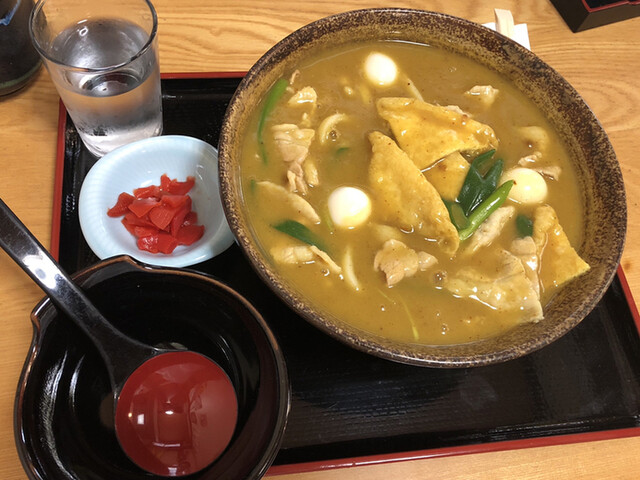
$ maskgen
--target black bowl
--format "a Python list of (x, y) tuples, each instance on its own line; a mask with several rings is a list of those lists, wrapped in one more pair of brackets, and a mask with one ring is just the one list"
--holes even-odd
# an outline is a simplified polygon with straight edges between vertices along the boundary
[[(106, 317), (125, 333), (138, 340), (156, 346), (178, 345), (203, 354), (217, 362), (229, 375), (236, 390), (239, 406), (238, 424), (230, 445), (216, 461), (204, 470), (184, 478), (203, 480), (227, 478), (240, 479), (259, 478), (265, 473), (277, 454), (284, 431), (290, 403), (290, 392), (284, 359), (275, 338), (258, 312), (240, 295), (214, 278), (190, 271), (143, 266), (128, 257), (119, 257), (104, 261), (77, 274), (75, 278)], [(106, 368), (96, 348), (70, 320), (60, 314), (47, 297), (33, 310), (34, 337), (19, 383), (15, 407), (15, 433), (19, 456), (30, 479), (47, 480), (131, 480), (160, 478), (140, 469), (128, 459), (119, 446), (114, 430), (112, 393)]]

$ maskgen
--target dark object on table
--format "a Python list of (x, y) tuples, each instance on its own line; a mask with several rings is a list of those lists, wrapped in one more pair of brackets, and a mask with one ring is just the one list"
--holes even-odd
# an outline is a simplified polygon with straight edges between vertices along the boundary
[(640, 2), (637, 0), (550, 0), (573, 32), (577, 32), (621, 21), (635, 17), (640, 16)]
[(14, 1), (4, 1), (0, 3), (0, 95), (5, 95), (16, 91), (24, 86), (36, 72), (40, 65), (40, 59), (31, 42), (28, 29), (29, 16), (33, 5), (33, 0), (16, 0)]

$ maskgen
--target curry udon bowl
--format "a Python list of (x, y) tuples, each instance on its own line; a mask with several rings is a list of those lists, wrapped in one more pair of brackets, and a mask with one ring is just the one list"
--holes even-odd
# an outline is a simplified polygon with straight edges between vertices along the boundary
[[(247, 73), (231, 101), (224, 120), (219, 146), (220, 174), (223, 203), (230, 227), (253, 267), (274, 292), (305, 319), (326, 333), (357, 349), (398, 362), (435, 367), (460, 367), (486, 365), (519, 357), (553, 342), (578, 324), (596, 305), (614, 277), (623, 247), (626, 228), (626, 203), (622, 176), (614, 151), (601, 125), (576, 91), (561, 76), (532, 53), (511, 40), (475, 23), (438, 13), (401, 9), (369, 9), (340, 14), (322, 19), (299, 29), (274, 46)], [(302, 84), (324, 74), (339, 80), (355, 61), (347, 60), (333, 68), (321, 58), (325, 51), (332, 57), (341, 49), (357, 49), (372, 41), (407, 48), (428, 48), (453, 57), (452, 64), (436, 67), (421, 60), (400, 59), (413, 69), (402, 81), (411, 88), (422, 88), (415, 78), (415, 63), (433, 77), (425, 85), (426, 95), (446, 104), (452, 100), (435, 83), (446, 83), (461, 62), (480, 66), (479, 82), (494, 77), (501, 81), (507, 97), (514, 97), (516, 102), (501, 112), (503, 116), (519, 117), (518, 96), (545, 123), (567, 157), (566, 175), (572, 175), (576, 199), (571, 207), (566, 199), (557, 201), (558, 217), (574, 225), (579, 232), (574, 250), (591, 268), (555, 293), (544, 304), (544, 319), (537, 322), (523, 322), (485, 337), (447, 343), (400, 338), (355, 324), (345, 310), (352, 297), (335, 290), (323, 301), (312, 291), (322, 286), (322, 277), (306, 283), (296, 280), (274, 258), (273, 250), (257, 226), (262, 220), (248, 206), (259, 203), (265, 215), (278, 208), (275, 201), (252, 201), (253, 190), (261, 185), (260, 170), (248, 171), (246, 156), (247, 142), (261, 143), (260, 123), (266, 97), (278, 89), (278, 79), (287, 79), (302, 65)], [(357, 86), (346, 83), (334, 89), (336, 96), (359, 94)], [(250, 155), (260, 165), (261, 150), (257, 147)], [(423, 309), (429, 314), (438, 307), (427, 304)], [(367, 241), (363, 240), (352, 249), (357, 253)], [(513, 142), (506, 141), (500, 144), (507, 152)], [(318, 93), (318, 104), (327, 100)], [(353, 183), (353, 176), (342, 183)], [(468, 78), (470, 88), (476, 80)], [(368, 295), (364, 288), (359, 294)]]

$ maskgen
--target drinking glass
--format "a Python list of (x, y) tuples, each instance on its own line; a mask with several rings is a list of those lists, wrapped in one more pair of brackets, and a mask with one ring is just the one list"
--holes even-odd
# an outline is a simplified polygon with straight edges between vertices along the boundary
[(157, 40), (157, 16), (153, 5), (147, 0), (39, 0), (32, 11), (29, 24), (31, 38), (82, 140), (89, 151), (99, 157), (122, 145), (162, 133), (162, 109)]

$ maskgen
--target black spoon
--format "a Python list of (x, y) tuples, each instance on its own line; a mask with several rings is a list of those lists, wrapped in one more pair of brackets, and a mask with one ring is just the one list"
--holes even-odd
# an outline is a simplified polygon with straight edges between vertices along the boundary
[(213, 462), (227, 446), (233, 434), (237, 418), (237, 398), (230, 379), (221, 367), (203, 355), (191, 351), (158, 349), (130, 338), (114, 327), (98, 310), (4, 202), (0, 198), (0, 245), (11, 257), (44, 291), (56, 306), (79, 327), (92, 340), (106, 364), (113, 389), (115, 409), (115, 431), (121, 446), (131, 460), (146, 471), (164, 476), (188, 475), (204, 468)]

